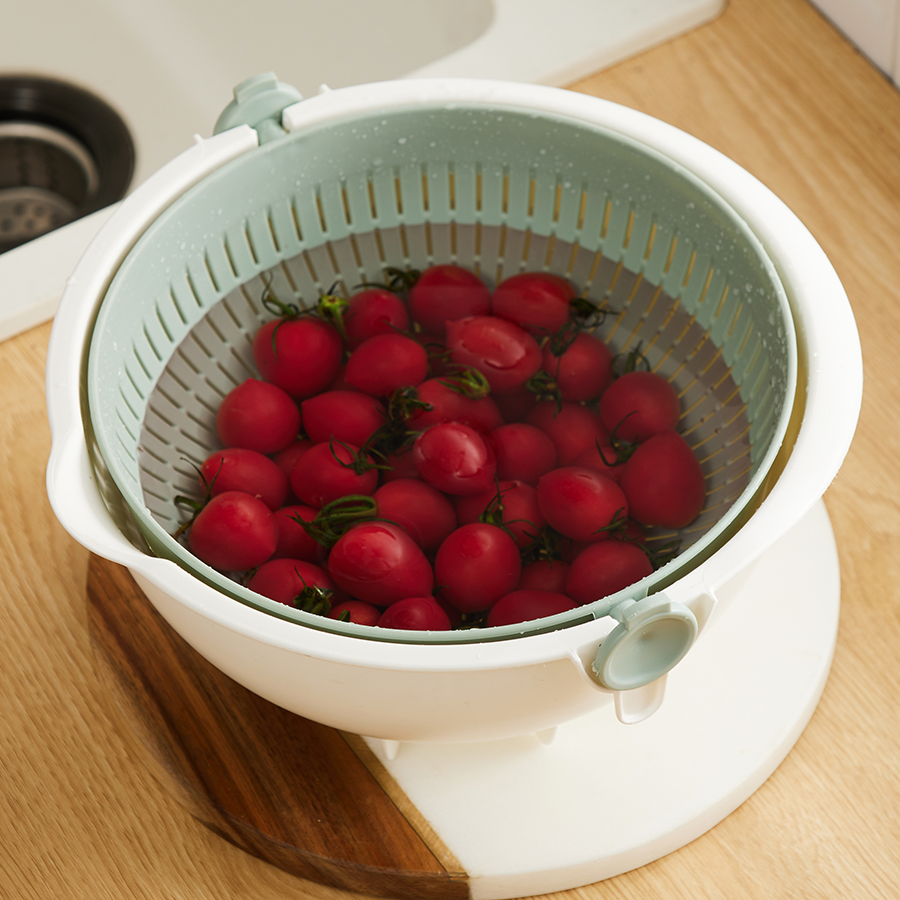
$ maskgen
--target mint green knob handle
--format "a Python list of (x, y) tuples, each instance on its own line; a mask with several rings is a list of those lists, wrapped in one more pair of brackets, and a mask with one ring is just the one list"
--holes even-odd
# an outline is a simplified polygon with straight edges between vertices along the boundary
[(603, 641), (597, 652), (592, 668), (599, 681), (608, 689), (621, 691), (643, 687), (662, 677), (684, 657), (694, 642), (699, 629), (696, 617), (685, 605), (668, 599), (665, 594), (656, 594), (639, 601), (625, 600), (609, 608), (608, 613), (620, 623)]
[(303, 99), (301, 94), (293, 87), (279, 81), (274, 73), (268, 72), (248, 78), (233, 89), (233, 99), (217, 119), (214, 130), (214, 135), (239, 125), (249, 125), (257, 131), (260, 145), (285, 134), (281, 124), (281, 114), (285, 108)]

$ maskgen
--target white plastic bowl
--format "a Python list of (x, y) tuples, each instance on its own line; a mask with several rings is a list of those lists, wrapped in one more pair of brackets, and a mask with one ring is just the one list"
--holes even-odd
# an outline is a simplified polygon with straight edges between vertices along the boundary
[[(256, 132), (244, 125), (202, 141), (161, 170), (130, 196), (93, 241), (69, 281), (54, 324), (47, 365), (47, 397), (53, 444), (48, 470), (48, 490), (53, 508), (65, 528), (90, 551), (127, 567), (160, 613), (199, 653), (239, 683), (289, 711), (340, 729), (390, 741), (476, 741), (544, 731), (614, 700), (621, 721), (637, 721), (654, 711), (662, 700), (665, 677), (638, 690), (610, 691), (601, 685), (590, 668), (598, 646), (617, 623), (605, 618), (547, 633), (489, 643), (426, 645), (367, 641), (299, 626), (229, 599), (172, 562), (145, 554), (128, 539), (104, 501), (108, 486), (93, 468), (85, 406), (86, 355), (97, 307), (120, 264), (148, 225), (183, 192), (231, 159), (256, 147)], [(323, 94), (286, 111), (293, 128), (325, 122), (374, 103), (404, 105), (431, 96), (512, 104), (595, 123), (656, 149), (707, 183), (737, 210), (768, 252), (788, 294), (800, 345), (800, 381), (792, 430), (779, 461), (780, 473), (751, 517), (720, 549), (665, 589), (668, 599), (688, 606), (703, 629), (716, 607), (716, 592), (737, 577), (805, 515), (826, 490), (845, 457), (855, 429), (861, 399), (862, 367), (856, 328), (844, 290), (824, 253), (801, 222), (762, 184), (722, 154), (671, 126), (616, 104), (557, 89), (505, 83), (442, 79), (366, 85)]]

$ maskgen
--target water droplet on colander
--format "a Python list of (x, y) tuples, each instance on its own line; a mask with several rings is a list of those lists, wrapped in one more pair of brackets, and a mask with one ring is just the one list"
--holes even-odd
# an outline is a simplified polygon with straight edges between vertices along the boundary
[(402, 137), (398, 139), (397, 143), (401, 145), (403, 145), (408, 142), (406, 137)]

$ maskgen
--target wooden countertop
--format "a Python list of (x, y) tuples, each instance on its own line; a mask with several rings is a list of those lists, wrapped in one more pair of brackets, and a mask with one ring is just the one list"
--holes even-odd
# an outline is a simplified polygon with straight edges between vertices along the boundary
[[(760, 790), (716, 828), (683, 849), (632, 873), (557, 896), (573, 900), (617, 898), (896, 898), (900, 879), (900, 527), (900, 371), (896, 348), (900, 331), (900, 93), (804, 0), (732, 0), (723, 15), (710, 24), (574, 85), (575, 89), (633, 106), (686, 130), (727, 154), (765, 183), (793, 209), (821, 243), (846, 287), (861, 333), (867, 381), (857, 437), (844, 466), (825, 498), (838, 541), (842, 571), (842, 616), (834, 667), (817, 711), (792, 753)], [(50, 326), (45, 324), (0, 345), (0, 480), (0, 608), (2, 612), (0, 739), (0, 897), (231, 900), (242, 898), (349, 898), (354, 896), (298, 880), (237, 850), (191, 818), (151, 777), (104, 713), (102, 690), (93, 673), (84, 602), (88, 554), (65, 533), (51, 512), (44, 489), (44, 470), (51, 442), (44, 407), (43, 367)]]

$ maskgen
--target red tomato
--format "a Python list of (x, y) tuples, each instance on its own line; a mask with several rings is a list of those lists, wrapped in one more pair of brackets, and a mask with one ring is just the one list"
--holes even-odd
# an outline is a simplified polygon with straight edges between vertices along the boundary
[(548, 273), (538, 272), (513, 275), (498, 284), (493, 293), (491, 309), (494, 314), (521, 325), (533, 334), (541, 336), (556, 333), (568, 322), (570, 315), (570, 304), (576, 295), (574, 289), (564, 278)]
[(441, 335), (445, 332), (445, 322), (475, 315), (486, 315), (491, 310), (491, 292), (478, 276), (461, 267), (450, 264), (433, 266), (424, 270), (410, 290), (408, 297), (410, 311), (413, 317), (425, 331)]
[(304, 504), (318, 508), (348, 494), (372, 494), (378, 485), (378, 470), (370, 467), (358, 472), (353, 468), (358, 462), (360, 470), (367, 465), (372, 466), (372, 458), (366, 455), (360, 459), (360, 447), (332, 441), (313, 445), (302, 457), (291, 473), (290, 483), (296, 497)]
[(432, 596), (425, 597), (411, 597), (400, 600), (388, 607), (382, 614), (377, 623), (379, 627), (396, 629), (430, 631), (441, 631), (450, 630), (451, 624), (448, 615)]
[(622, 489), (611, 480), (589, 469), (574, 466), (555, 469), (542, 477), (538, 483), (537, 491), (540, 508), (547, 522), (557, 531), (573, 540), (590, 544), (608, 539), (610, 535), (608, 527), (618, 520), (628, 517), (628, 502)]
[(431, 409), (415, 409), (407, 419), (407, 423), (412, 430), (423, 430), (435, 424), (450, 421), (460, 422), (483, 432), (490, 432), (503, 422), (496, 404), (491, 396), (473, 397), (468, 395), (456, 386), (453, 377), (426, 379), (417, 388), (417, 400), (430, 405)]
[(313, 442), (305, 438), (298, 438), (285, 448), (272, 456), (273, 460), (279, 467), (289, 480), (292, 471), (302, 455), (313, 445)]
[(510, 423), (496, 428), (492, 433), (497, 460), (497, 476), (504, 480), (518, 480), (530, 485), (536, 485), (539, 477), (554, 468), (557, 462), (557, 453), (555, 445), (547, 434), (535, 426), (525, 423)]
[(355, 598), (383, 607), (407, 597), (431, 595), (434, 579), (430, 564), (422, 551), (405, 531), (397, 525), (381, 522), (363, 522), (352, 527), (335, 543), (328, 556), (328, 568), (333, 580)]
[(514, 323), (496, 316), (470, 316), (470, 317), (447, 322), (447, 343), (451, 361), (456, 364), (475, 368), (485, 376), (493, 392), (500, 394), (516, 392), (539, 370), (542, 357), (540, 348), (534, 338), (526, 331)]
[(587, 546), (572, 562), (566, 580), (566, 594), (580, 605), (589, 603), (623, 589), (653, 573), (653, 567), (647, 555), (640, 546), (619, 540), (613, 540)]
[(411, 450), (405, 450), (400, 453), (389, 454), (386, 459), (385, 464), (390, 467), (382, 470), (382, 482), (387, 483), (399, 479), (419, 479), (419, 474)]
[(254, 336), (252, 347), (255, 363), (263, 379), (280, 387), (297, 400), (309, 397), (328, 387), (335, 380), (342, 363), (343, 347), (341, 337), (331, 325), (321, 319), (309, 315), (293, 318), (272, 320), (261, 327)]
[(519, 589), (503, 596), (489, 609), (486, 624), (490, 627), (516, 624), (541, 618), (576, 609), (576, 605), (569, 597), (562, 593), (545, 590)]
[(268, 454), (283, 450), (297, 438), (301, 425), (300, 411), (292, 398), (276, 385), (250, 378), (246, 380), (227, 394), (220, 403), (215, 420), (216, 432), (224, 447), (240, 447)]
[(251, 576), (247, 582), (247, 588), (281, 604), (311, 611), (317, 611), (324, 607), (326, 615), (330, 608), (332, 598), (344, 599), (325, 569), (307, 561), (287, 558), (271, 559), (259, 567)]
[(345, 376), (348, 383), (359, 390), (377, 397), (387, 397), (399, 388), (415, 386), (424, 381), (428, 374), (428, 360), (427, 353), (423, 346), (411, 337), (396, 332), (370, 337), (356, 348), (348, 359)]
[(542, 368), (554, 381), (563, 400), (584, 401), (600, 396), (613, 380), (612, 353), (605, 343), (590, 333), (581, 332), (559, 353), (554, 353), (554, 341), (548, 342), (543, 349)]
[(541, 559), (524, 566), (516, 589), (522, 590), (529, 589), (550, 591), (558, 593), (565, 593), (565, 582), (569, 568), (569, 564), (559, 560)]
[(256, 568), (270, 558), (277, 544), (277, 529), (272, 512), (261, 500), (243, 492), (229, 491), (212, 498), (197, 515), (188, 533), (189, 546), (193, 554), (206, 564), (221, 571), (240, 571)]
[(435, 557), (434, 572), (441, 599), (463, 612), (473, 612), (487, 610), (502, 596), (514, 589), (521, 572), (521, 559), (514, 540), (498, 526), (480, 523), (473, 523), (459, 527), (443, 542)]
[(575, 459), (574, 465), (592, 469), (609, 478), (619, 483), (627, 455), (620, 455), (613, 446), (609, 439), (604, 439), (587, 449)]
[(328, 390), (302, 401), (301, 406), (304, 430), (311, 440), (316, 443), (324, 442), (332, 438), (361, 447), (387, 419), (383, 402), (368, 394), (352, 390)]
[(621, 486), (627, 498), (631, 517), (644, 525), (677, 528), (685, 528), (699, 515), (705, 502), (705, 482), (702, 467), (697, 457), (683, 437), (674, 431), (665, 431), (652, 436), (638, 446), (623, 468)]
[(526, 386), (512, 393), (506, 394), (498, 394), (493, 397), (504, 422), (511, 423), (525, 421), (538, 402), (537, 395)]
[(387, 482), (377, 489), (373, 495), (376, 502), (378, 517), (399, 524), (427, 554), (434, 552), (448, 535), (457, 527), (457, 515), (453, 505), (444, 494), (425, 482), (417, 479), (402, 478)]
[(289, 490), (288, 480), (279, 466), (268, 457), (254, 450), (234, 447), (213, 452), (203, 463), (200, 468), (201, 484), (209, 486), (211, 496), (216, 496), (227, 491), (242, 491), (261, 499), (272, 511), (283, 505)]
[(609, 437), (609, 433), (597, 414), (587, 407), (571, 401), (563, 401), (559, 405), (555, 400), (540, 401), (527, 416), (527, 422), (545, 432), (553, 442), (557, 451), (557, 466), (571, 466), (581, 454), (594, 447), (598, 441), (604, 441)]
[(351, 351), (368, 338), (379, 334), (408, 331), (409, 325), (409, 313), (403, 300), (391, 291), (380, 288), (367, 288), (351, 296), (343, 316), (344, 325), (349, 347)]
[(605, 426), (619, 438), (626, 441), (642, 441), (661, 431), (673, 430), (677, 426), (680, 416), (680, 402), (674, 387), (661, 374), (645, 371), (633, 371), (618, 377), (606, 390), (599, 401), (599, 414)]
[(321, 549), (319, 543), (298, 523), (298, 518), (310, 523), (320, 511), (313, 507), (301, 504), (297, 504), (282, 507), (274, 512), (278, 533), (278, 541), (272, 557), (298, 559), (315, 563), (319, 558)]
[(418, 436), (411, 451), (419, 476), (437, 489), (453, 495), (473, 494), (485, 490), (493, 483), (496, 466), (493, 451), (482, 435), (469, 426), (454, 422), (436, 424)]
[(539, 506), (536, 488), (521, 481), (500, 481), (497, 485), (478, 494), (459, 497), (456, 501), (456, 510), (461, 525), (478, 521), (484, 513), (491, 524), (502, 525), (514, 538), (519, 549), (523, 549), (533, 543), (546, 523)]
[(340, 619), (361, 625), (372, 626), (377, 625), (382, 612), (378, 607), (360, 600), (350, 599), (332, 606), (329, 618)]

